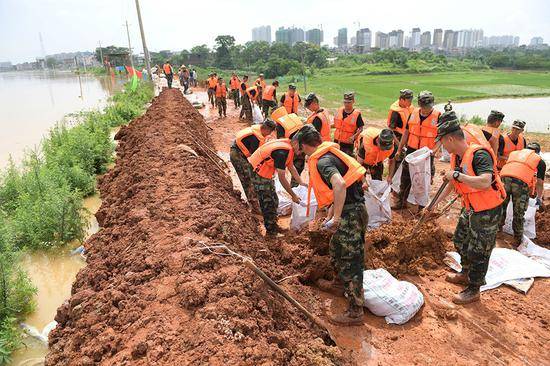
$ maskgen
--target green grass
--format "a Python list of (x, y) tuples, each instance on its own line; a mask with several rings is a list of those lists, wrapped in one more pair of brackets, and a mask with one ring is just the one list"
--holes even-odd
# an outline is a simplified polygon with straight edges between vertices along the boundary
[(329, 68), (324, 70), (316, 76), (308, 78), (308, 92), (315, 92), (321, 97), (325, 106), (331, 108), (340, 107), (343, 93), (347, 91), (356, 91), (356, 106), (367, 111), (367, 117), (374, 118), (385, 118), (390, 104), (398, 98), (399, 90), (405, 88), (410, 88), (417, 94), (423, 90), (430, 90), (436, 96), (436, 103), (443, 103), (450, 99), (454, 101), (496, 97), (518, 97), (550, 95), (550, 72), (506, 71), (498, 71), (494, 70), (482, 71), (448, 72), (425, 74), (364, 75), (339, 71), (334, 73)]

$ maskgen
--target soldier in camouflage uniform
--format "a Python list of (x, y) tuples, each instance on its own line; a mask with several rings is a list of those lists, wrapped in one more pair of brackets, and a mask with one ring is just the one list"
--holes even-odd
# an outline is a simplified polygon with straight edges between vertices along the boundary
[(512, 226), (514, 234), (514, 244), (516, 247), (520, 245), (523, 237), (524, 227), (524, 216), (528, 206), (530, 193), (530, 188), (526, 183), (516, 178), (508, 176), (503, 176), (502, 180), (504, 184), (507, 196), (502, 206), (502, 217), (498, 227), (503, 227), (505, 223), (507, 207), (511, 199), (513, 206), (513, 215)]
[(455, 113), (451, 111), (443, 114), (439, 119), (437, 140), (441, 141), (446, 150), (451, 153), (451, 170), (445, 173), (445, 180), (450, 183), (430, 210), (432, 210), (454, 189), (461, 195), (463, 206), (455, 231), (453, 239), (457, 251), (461, 257), (462, 269), (461, 273), (451, 273), (447, 275), (446, 280), (452, 283), (468, 286), (453, 298), (453, 303), (464, 304), (480, 300), (480, 287), (485, 284), (485, 276), (488, 268), (490, 255), (495, 245), (497, 233), (502, 212), (501, 206), (505, 196), (504, 187), (498, 175), (496, 167), (496, 157), (493, 151), (478, 145), (468, 145)]
[[(324, 291), (339, 295), (345, 295), (348, 300), (348, 309), (342, 314), (336, 314), (328, 316), (331, 322), (342, 325), (357, 325), (362, 323), (364, 301), (363, 288), (364, 254), (364, 241), (368, 218), (364, 201), (363, 190), (367, 188), (364, 178), (365, 168), (359, 165), (353, 158), (342, 153), (345, 157), (339, 157), (330, 150), (320, 155), (311, 156), (321, 149), (325, 149), (330, 142), (322, 144), (322, 137), (312, 124), (307, 124), (295, 134), (293, 140), (298, 140), (301, 150), (310, 157), (309, 163), (310, 183), (319, 201), (319, 190), (327, 187), (332, 191), (334, 196), (329, 209), (328, 215), (323, 224), (323, 228), (333, 233), (330, 243), (330, 251), (331, 263), (335, 270), (336, 275), (332, 281), (319, 280), (317, 284)], [(343, 178), (351, 168), (358, 172), (358, 181), (346, 183)], [(338, 147), (333, 148), (339, 152)]]

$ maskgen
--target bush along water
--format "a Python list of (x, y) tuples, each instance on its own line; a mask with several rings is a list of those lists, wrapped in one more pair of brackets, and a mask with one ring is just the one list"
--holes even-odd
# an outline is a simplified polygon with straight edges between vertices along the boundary
[(19, 167), (11, 162), (6, 170), (0, 174), (0, 364), (8, 363), (11, 352), (21, 346), (21, 332), (18, 326), (19, 320), (33, 310), (33, 297), (35, 291), (27, 275), (19, 266), (18, 258), (22, 250), (40, 250), (58, 247), (71, 241), (84, 239), (89, 214), (82, 206), (83, 198), (94, 193), (96, 175), (106, 172), (108, 164), (112, 162), (114, 153), (114, 144), (110, 138), (111, 128), (125, 124), (143, 113), (146, 105), (153, 96), (152, 85), (141, 82), (133, 92), (129, 84), (111, 98), (111, 103), (102, 111), (83, 112), (69, 116), (52, 128), (42, 142), (39, 149), (27, 153)]

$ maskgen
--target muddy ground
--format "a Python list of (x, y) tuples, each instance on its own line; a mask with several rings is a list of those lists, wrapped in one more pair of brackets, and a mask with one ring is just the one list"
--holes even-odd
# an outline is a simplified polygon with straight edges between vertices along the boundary
[[(201, 110), (205, 120), (183, 98), (177, 90), (170, 90), (157, 97), (146, 114), (119, 131), (116, 166), (99, 181), (103, 205), (97, 215), (102, 229), (87, 242), (88, 266), (79, 273), (69, 301), (57, 311), (58, 326), (51, 334), (47, 365), (425, 365), (550, 365), (550, 356), (545, 350), (550, 339), (548, 303), (550, 299), (549, 280), (537, 280), (527, 296), (504, 286), (482, 294), (482, 302), (456, 308), (449, 300), (461, 288), (444, 282), (446, 269), (442, 262), (442, 254), (453, 247), (448, 239), (456, 219), (456, 206), (435, 225), (424, 227), (414, 242), (404, 242), (395, 227), (410, 229), (413, 213), (407, 211), (395, 216), (396, 224), (367, 235), (366, 265), (371, 268), (382, 266), (400, 278), (414, 282), (425, 294), (426, 304), (414, 318), (403, 326), (387, 325), (384, 320), (367, 312), (363, 326), (346, 328), (330, 326), (338, 347), (329, 345), (311, 323), (271, 291), (235, 258), (211, 254), (202, 246), (222, 243), (243, 254), (249, 256), (286, 290), (302, 302), (306, 308), (325, 320), (327, 312), (343, 310), (346, 301), (318, 291), (312, 283), (318, 276), (330, 277), (325, 237), (309, 233), (289, 234), (274, 241), (264, 240), (259, 229), (261, 218), (250, 213), (213, 151), (227, 153), (235, 132), (246, 126), (229, 100), (227, 118), (220, 119), (209, 105)], [(194, 93), (204, 100), (204, 92)], [(281, 217), (281, 225), (289, 220)]]

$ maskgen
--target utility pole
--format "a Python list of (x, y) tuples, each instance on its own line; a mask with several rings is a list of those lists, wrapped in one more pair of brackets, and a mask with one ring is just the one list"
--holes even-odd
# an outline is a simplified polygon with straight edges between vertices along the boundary
[(99, 41), (99, 45), (100, 61), (101, 65), (105, 68), (105, 65), (103, 55), (101, 43), (101, 41)]
[(142, 19), (140, 9), (139, 0), (135, 0), (136, 7), (141, 36), (144, 55), (146, 68), (148, 74), (149, 80), (152, 80), (151, 75), (151, 69), (149, 52), (146, 43), (145, 36)]
[(126, 20), (125, 24), (127, 32), (128, 44), (130, 60), (130, 63), (131, 65), (133, 71), (134, 69), (131, 44), (129, 32), (129, 28), (127, 20)]

